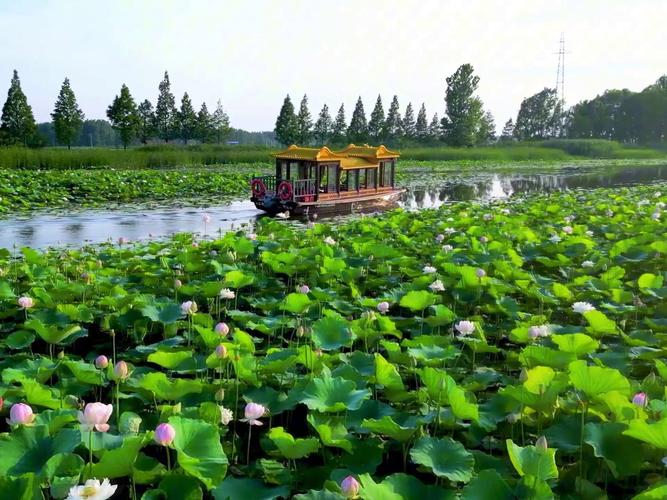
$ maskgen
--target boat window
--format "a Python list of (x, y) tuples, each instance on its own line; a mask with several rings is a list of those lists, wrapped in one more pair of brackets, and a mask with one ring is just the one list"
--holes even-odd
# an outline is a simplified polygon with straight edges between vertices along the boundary
[(383, 186), (387, 187), (391, 186), (392, 171), (391, 164), (390, 162), (386, 162), (384, 163), (383, 182)]
[(327, 169), (327, 175), (328, 179), (327, 186), (327, 192), (337, 192), (337, 185), (336, 187), (337, 180), (337, 165), (329, 165)]
[(367, 186), (367, 178), (368, 170), (366, 169), (360, 169), (362, 170), (358, 170), (359, 174), (359, 189), (365, 189)]
[(370, 189), (375, 189), (376, 187), (376, 176), (377, 170), (375, 169), (368, 169), (367, 172), (367, 178), (366, 187)]

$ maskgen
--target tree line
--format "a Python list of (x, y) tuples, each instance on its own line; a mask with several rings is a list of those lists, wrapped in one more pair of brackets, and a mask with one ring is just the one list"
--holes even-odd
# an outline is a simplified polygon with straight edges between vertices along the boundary
[(474, 146), (492, 142), (495, 138), (495, 127), (492, 113), (484, 111), (482, 100), (476, 95), (479, 79), (470, 63), (460, 66), (454, 74), (447, 78), (446, 103), (446, 114), (439, 120), (437, 113), (428, 119), (425, 104), (421, 104), (416, 116), (412, 103), (408, 103), (403, 114), (401, 114), (398, 96), (394, 95), (386, 114), (379, 94), (368, 120), (361, 97), (357, 99), (349, 124), (346, 119), (344, 103), (339, 106), (336, 116), (332, 118), (328, 105), (324, 105), (314, 122), (308, 107), (308, 97), (304, 94), (297, 113), (288, 93), (277, 117), (274, 131), (279, 142), (283, 144), (330, 144), (339, 145), (347, 142), (360, 143), (382, 143), (393, 146), (413, 144), (435, 144), (442, 141), (451, 146)]
[[(175, 97), (172, 93), (167, 71), (159, 85), (159, 93), (155, 108), (147, 98), (137, 105), (126, 84), (122, 85), (119, 93), (107, 109), (106, 114), (112, 127), (117, 133), (124, 148), (136, 140), (145, 145), (150, 139), (158, 139), (167, 142), (179, 140), (185, 143), (194, 140), (204, 143), (222, 143), (231, 133), (229, 118), (219, 100), (214, 112), (209, 112), (205, 101), (196, 112), (188, 93), (184, 94), (177, 110)], [(39, 146), (47, 139), (39, 132), (32, 110), (22, 89), (18, 73), (14, 70), (6, 100), (3, 106), (0, 121), (0, 144), (12, 145)], [(80, 140), (85, 117), (77, 102), (75, 94), (68, 78), (64, 79), (51, 115), (52, 125), (48, 132), (52, 130), (57, 142), (70, 148)]]

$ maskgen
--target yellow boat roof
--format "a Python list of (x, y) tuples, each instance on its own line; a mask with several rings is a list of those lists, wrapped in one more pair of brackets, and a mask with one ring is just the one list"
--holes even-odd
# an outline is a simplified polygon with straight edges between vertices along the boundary
[(390, 150), (383, 145), (377, 147), (367, 145), (359, 146), (352, 144), (339, 151), (331, 151), (328, 147), (316, 148), (300, 147), (296, 145), (291, 145), (285, 150), (273, 155), (276, 159), (299, 160), (321, 162), (338, 161), (343, 169), (364, 168), (378, 167), (379, 160), (396, 158), (400, 157), (399, 153)]

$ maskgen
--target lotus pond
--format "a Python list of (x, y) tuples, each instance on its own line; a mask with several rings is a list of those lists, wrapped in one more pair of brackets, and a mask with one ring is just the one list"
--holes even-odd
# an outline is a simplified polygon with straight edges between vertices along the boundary
[(321, 223), (300, 227), (262, 218), (250, 232), (231, 232), (209, 240), (181, 234), (169, 240), (45, 250), (0, 251), (0, 394), (4, 401), (0, 429), (0, 498), (65, 498), (71, 489), (91, 478), (108, 479), (113, 498), (222, 499), (361, 499), (664, 498), (667, 445), (667, 306), (667, 225), (664, 212), (667, 185), (547, 193), (489, 203), (460, 202), (420, 211), (395, 211), (333, 224)]

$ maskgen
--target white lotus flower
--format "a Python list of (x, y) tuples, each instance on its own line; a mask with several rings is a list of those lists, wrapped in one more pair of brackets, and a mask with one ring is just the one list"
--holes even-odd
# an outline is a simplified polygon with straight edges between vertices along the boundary
[(587, 302), (575, 302), (572, 306), (573, 311), (576, 313), (582, 314), (596, 309), (595, 308), (594, 306)]
[(437, 243), (442, 243), (443, 240), (444, 242), (445, 236), (444, 234), (443, 234), (438, 234), (435, 239)]
[(228, 300), (230, 299), (234, 299), (235, 297), (235, 292), (228, 288), (223, 288), (220, 292), (219, 294), (220, 298)]
[(541, 337), (548, 337), (551, 333), (550, 329), (548, 325), (536, 325), (530, 327), (528, 332), (530, 337), (534, 339)]
[(466, 336), (472, 334), (475, 330), (475, 323), (467, 320), (463, 320), (458, 322), (455, 326), (455, 328), (461, 336)]
[(573, 233), (573, 229), (571, 226), (567, 225), (562, 228), (562, 231), (567, 234), (571, 234)]
[(428, 265), (427, 265), (423, 267), (422, 271), (426, 274), (432, 274), (437, 272), (437, 270), (435, 267)]
[(651, 218), (654, 220), (659, 220), (661, 216), (661, 213), (659, 209), (657, 209), (652, 213)]
[(66, 500), (105, 500), (113, 496), (117, 489), (117, 485), (112, 485), (106, 477), (101, 483), (96, 479), (88, 479), (84, 485), (75, 486), (70, 489)]
[(553, 235), (553, 236), (549, 238), (549, 242), (550, 241), (553, 243), (558, 243), (563, 240), (557, 235)]
[(590, 230), (587, 230), (585, 233), (586, 235), (590, 237), (594, 236), (594, 232)]
[(222, 406), (219, 406), (221, 418), (220, 417), (221, 424), (226, 426), (227, 425), (233, 420), (233, 412), (230, 410)]
[(445, 234), (450, 235), (456, 232), (456, 230), (455, 229), (451, 227), (446, 227), (444, 231)]
[(589, 260), (587, 260), (582, 262), (582, 267), (585, 268), (590, 268), (594, 267), (594, 262)]
[(432, 283), (429, 287), (433, 292), (438, 292), (446, 290), (441, 280), (436, 280), (436, 281)]
[(493, 215), (489, 213), (487, 213), (483, 215), (483, 220), (485, 221), (489, 221), (493, 219)]
[(334, 245), (336, 244), (336, 240), (329, 236), (328, 236), (323, 240), (326, 244), (330, 245)]
[(442, 249), (447, 253), (453, 250), (453, 246), (448, 244), (444, 245), (443, 245)]

